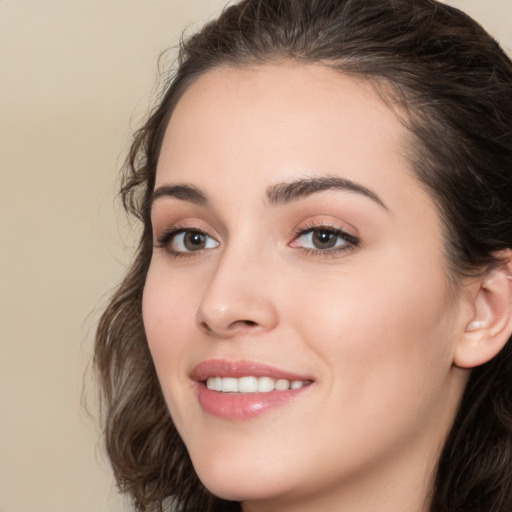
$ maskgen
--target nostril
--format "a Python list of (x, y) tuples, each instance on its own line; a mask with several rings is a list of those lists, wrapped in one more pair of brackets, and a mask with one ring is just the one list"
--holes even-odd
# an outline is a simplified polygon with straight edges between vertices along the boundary
[[(252, 329), (258, 326), (258, 322), (250, 320), (238, 320), (228, 325), (224, 333), (224, 334), (228, 335), (229, 333), (233, 333), (240, 329), (248, 328)], [(201, 321), (199, 324), (200, 328), (206, 333), (210, 335), (214, 334), (214, 333), (223, 331), (225, 330), (219, 329), (214, 329), (205, 321)]]
[(212, 331), (212, 330), (208, 325), (206, 322), (202, 321), (201, 323), (200, 321), (200, 327), (206, 331), (207, 333), (211, 333)]
[(228, 327), (228, 331), (233, 332), (239, 331), (243, 331), (247, 329), (251, 330), (259, 326), (258, 322), (250, 320), (238, 320), (236, 321), (231, 323)]

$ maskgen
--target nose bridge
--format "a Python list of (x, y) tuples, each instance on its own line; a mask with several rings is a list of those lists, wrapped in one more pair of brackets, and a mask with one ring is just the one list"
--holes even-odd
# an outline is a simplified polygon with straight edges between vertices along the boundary
[(205, 290), (197, 312), (197, 320), (209, 333), (224, 337), (229, 337), (241, 332), (254, 332), (272, 329), (277, 323), (277, 311), (272, 296), (271, 285), (268, 278), (270, 273), (269, 260), (265, 258), (262, 246), (254, 243), (254, 238), (250, 241), (240, 239), (227, 244), (220, 256), (217, 265)]

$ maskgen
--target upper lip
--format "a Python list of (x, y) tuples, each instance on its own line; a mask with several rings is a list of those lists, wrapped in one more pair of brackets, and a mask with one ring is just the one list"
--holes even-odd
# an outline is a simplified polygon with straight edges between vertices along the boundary
[(303, 381), (314, 380), (309, 376), (298, 374), (269, 365), (253, 361), (241, 360), (211, 359), (200, 362), (194, 367), (191, 373), (191, 378), (198, 382), (202, 382), (206, 380), (210, 377), (231, 377), (238, 378), (246, 376), (262, 377), (267, 376), (276, 379), (286, 379), (292, 381)]

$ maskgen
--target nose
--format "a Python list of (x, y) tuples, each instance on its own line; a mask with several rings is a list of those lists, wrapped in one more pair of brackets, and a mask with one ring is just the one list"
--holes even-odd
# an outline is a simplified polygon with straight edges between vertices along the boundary
[(240, 334), (258, 334), (272, 329), (278, 324), (278, 314), (275, 302), (272, 297), (272, 287), (270, 277), (262, 258), (253, 255), (249, 260), (246, 253), (236, 255), (234, 251), (230, 254), (225, 253), (221, 258), (206, 288), (197, 312), (197, 321), (201, 328), (211, 335), (222, 338), (228, 338)]

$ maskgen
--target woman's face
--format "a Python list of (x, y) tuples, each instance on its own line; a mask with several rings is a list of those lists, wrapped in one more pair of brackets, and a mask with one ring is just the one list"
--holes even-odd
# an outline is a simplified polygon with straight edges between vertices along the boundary
[[(415, 496), (426, 494), (433, 465), (452, 422), (466, 376), (453, 366), (453, 350), (462, 329), (462, 301), (448, 289), (440, 220), (434, 204), (416, 180), (405, 157), (408, 134), (399, 120), (370, 87), (320, 65), (288, 65), (212, 70), (197, 80), (180, 99), (167, 129), (158, 166), (152, 212), (155, 246), (144, 291), (143, 316), (149, 345), (170, 414), (187, 447), (199, 477), (216, 496), (244, 502), (247, 510), (336, 510), (346, 501), (348, 510), (397, 510), (397, 499), (411, 507)], [(355, 505), (362, 499), (367, 508)]]

